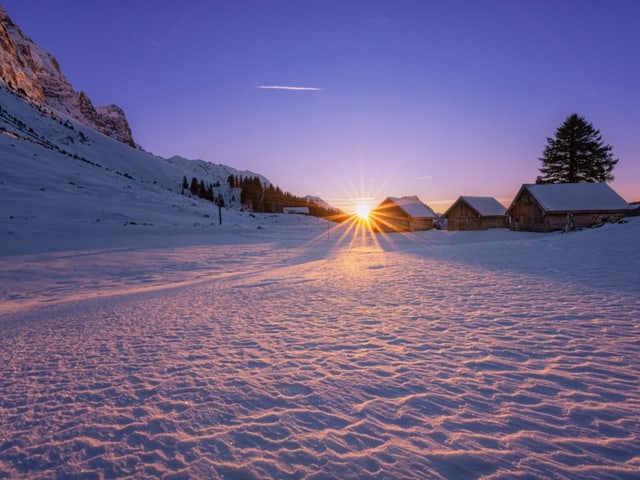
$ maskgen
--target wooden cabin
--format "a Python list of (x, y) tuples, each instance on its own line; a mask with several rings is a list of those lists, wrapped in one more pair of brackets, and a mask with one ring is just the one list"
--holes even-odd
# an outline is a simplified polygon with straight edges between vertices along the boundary
[(557, 184), (523, 184), (507, 211), (509, 225), (512, 230), (525, 231), (548, 232), (558, 230), (570, 230), (583, 227), (588, 227), (607, 222), (614, 222), (630, 213), (631, 209), (628, 203), (621, 197), (606, 183), (561, 183)]
[(507, 228), (506, 208), (493, 197), (464, 196), (460, 196), (449, 208), (444, 214), (447, 221), (447, 230), (484, 230), (492, 228)]
[(428, 230), (434, 227), (437, 220), (437, 216), (430, 207), (420, 201), (417, 196), (406, 196), (404, 197), (387, 197), (370, 213), (371, 223), (374, 230), (385, 232), (408, 232), (424, 230)]

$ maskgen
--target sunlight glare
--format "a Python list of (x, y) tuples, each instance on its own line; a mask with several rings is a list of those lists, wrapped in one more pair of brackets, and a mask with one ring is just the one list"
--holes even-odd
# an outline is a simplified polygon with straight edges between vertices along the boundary
[(356, 214), (360, 220), (368, 220), (371, 209), (370, 206), (365, 203), (359, 203), (356, 207)]

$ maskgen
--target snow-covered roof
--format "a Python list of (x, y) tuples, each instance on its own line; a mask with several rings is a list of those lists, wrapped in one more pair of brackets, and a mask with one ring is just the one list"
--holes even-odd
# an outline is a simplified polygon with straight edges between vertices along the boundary
[(619, 210), (630, 209), (629, 204), (621, 197), (606, 183), (561, 183), (559, 184), (530, 184), (524, 186), (547, 212), (552, 211), (562, 211)]
[(382, 203), (389, 201), (395, 204), (411, 217), (416, 218), (436, 218), (436, 214), (427, 205), (420, 201), (417, 196), (407, 196), (403, 197), (388, 197), (387, 201)]
[(498, 216), (505, 215), (506, 211), (506, 207), (505, 207), (493, 197), (467, 196), (462, 196), (460, 197), (482, 216)]

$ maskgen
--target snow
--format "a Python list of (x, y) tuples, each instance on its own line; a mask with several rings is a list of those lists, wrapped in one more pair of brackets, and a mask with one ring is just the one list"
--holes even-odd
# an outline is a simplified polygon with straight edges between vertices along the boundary
[(490, 197), (462, 196), (461, 198), (463, 199), (482, 216), (503, 216), (506, 212), (506, 208), (495, 199), (496, 198)]
[(320, 197), (316, 196), (308, 195), (304, 197), (306, 201), (315, 203), (318, 206), (327, 210), (334, 210), (335, 208)]
[(574, 211), (572, 212), (595, 210), (624, 210), (630, 208), (627, 202), (605, 183), (574, 183), (570, 184), (534, 184), (525, 186), (537, 200), (546, 211)]
[[(95, 231), (110, 237), (112, 230), (165, 228), (195, 230), (218, 225), (218, 209), (212, 203), (182, 194), (181, 185), (184, 175), (190, 180), (195, 177), (208, 183), (221, 183), (214, 190), (215, 195), (222, 194), (226, 205), (238, 209), (240, 194), (228, 186), (227, 179), (230, 174), (252, 176), (257, 174), (203, 161), (192, 161), (179, 157), (165, 159), (130, 147), (78, 124), (59, 120), (26, 104), (4, 88), (0, 89), (0, 216), (0, 252), (16, 253), (29, 248), (29, 243), (44, 232), (55, 243), (59, 235), (66, 241), (65, 231), (76, 228), (81, 238)], [(223, 209), (223, 224), (233, 224), (240, 215), (235, 209)], [(82, 247), (82, 238), (73, 242)]]
[(389, 197), (388, 199), (399, 207), (412, 218), (436, 218), (435, 214), (428, 206), (423, 203), (415, 196), (409, 196), (407, 197)]
[(505, 231), (473, 232), (434, 231), (370, 236), (302, 216), (262, 217), (261, 229), (244, 223), (210, 234), (139, 235), (127, 245), (103, 246), (99, 237), (85, 239), (89, 248), (47, 252), (45, 237), (37, 253), (3, 257), (0, 374), (0, 477), (177, 478), (634, 478), (640, 467), (640, 343), (640, 297), (638, 293), (640, 220), (569, 234), (537, 234)]
[[(306, 216), (250, 214), (223, 208), (223, 226), (209, 203), (180, 194), (177, 185), (192, 166), (187, 162), (173, 163), (127, 147), (77, 126), (73, 131), (0, 92), (4, 113), (0, 117), (0, 434), (0, 478), (16, 478), (409, 479), (511, 478), (632, 479), (640, 472), (640, 254), (640, 218), (571, 233), (544, 234), (496, 229), (479, 232), (429, 231), (403, 234), (373, 235), (352, 224), (336, 225)], [(34, 128), (34, 136), (7, 117), (7, 109)], [(42, 139), (86, 158), (84, 162), (57, 150)]]

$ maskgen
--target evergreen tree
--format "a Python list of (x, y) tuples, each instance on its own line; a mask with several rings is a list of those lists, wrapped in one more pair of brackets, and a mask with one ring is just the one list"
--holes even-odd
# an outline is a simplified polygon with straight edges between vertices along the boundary
[(538, 178), (538, 183), (569, 183), (592, 182), (608, 182), (613, 180), (612, 170), (619, 160), (613, 158), (611, 146), (603, 144), (600, 132), (582, 117), (574, 113), (570, 115), (556, 131), (555, 138), (547, 138), (547, 144), (540, 159), (542, 163), (540, 170), (542, 176)]
[(239, 186), (241, 190), (240, 197), (240, 202), (244, 205), (250, 204), (253, 197), (250, 191), (249, 183), (244, 178), (240, 178), (236, 185), (238, 188)]
[(199, 191), (199, 183), (196, 177), (193, 177), (190, 186), (190, 191), (192, 195), (198, 195)]
[(184, 189), (188, 189), (189, 188), (189, 184), (186, 176), (183, 176), (182, 184), (182, 188)]

